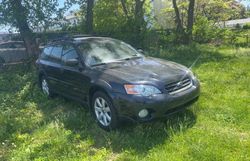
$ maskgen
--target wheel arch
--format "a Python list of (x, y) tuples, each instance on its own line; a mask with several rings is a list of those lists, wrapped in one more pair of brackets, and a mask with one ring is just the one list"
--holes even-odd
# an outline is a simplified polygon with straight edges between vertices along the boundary
[(46, 78), (46, 75), (44, 71), (39, 71), (38, 76), (38, 82), (40, 87), (41, 85), (41, 81), (42, 77), (44, 77), (45, 76)]
[(107, 89), (108, 88), (105, 88), (99, 85), (94, 85), (90, 87), (89, 91), (88, 95), (89, 93), (89, 100), (88, 98), (89, 107), (91, 108), (92, 99), (94, 94), (99, 91), (105, 93), (112, 101), (111, 97), (112, 98), (111, 94), (110, 93)]

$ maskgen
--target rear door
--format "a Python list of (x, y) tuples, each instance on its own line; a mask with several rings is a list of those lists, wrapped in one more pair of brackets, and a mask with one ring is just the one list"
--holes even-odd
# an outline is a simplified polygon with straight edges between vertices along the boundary
[(63, 48), (62, 45), (58, 44), (57, 45), (53, 45), (51, 51), (50, 55), (48, 56), (47, 61), (44, 62), (43, 65), (45, 69), (49, 83), (52, 88), (55, 92), (62, 92), (62, 87), (61, 89), (62, 84), (61, 77), (61, 60), (62, 52)]

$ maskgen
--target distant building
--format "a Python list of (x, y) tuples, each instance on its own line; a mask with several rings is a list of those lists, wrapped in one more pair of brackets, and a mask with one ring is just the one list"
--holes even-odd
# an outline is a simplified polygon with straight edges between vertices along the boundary
[[(63, 18), (59, 20), (55, 19), (50, 23), (53, 24), (49, 26), (46, 30), (47, 31), (56, 31), (62, 29), (63, 26), (74, 26), (80, 23), (80, 18), (77, 14), (77, 11), (73, 12), (71, 12), (67, 15), (63, 17)], [(44, 27), (45, 26), (39, 26), (34, 29), (35, 32), (43, 32), (45, 30)]]
[(78, 17), (76, 12), (72, 12), (72, 13), (64, 17), (64, 18), (68, 25), (73, 26), (77, 25), (78, 23), (79, 25), (80, 20), (79, 15)]
[(219, 25), (220, 27), (225, 28), (236, 28), (238, 26), (242, 27), (246, 24), (250, 23), (250, 18), (246, 18), (244, 19), (229, 20), (228, 21), (220, 22)]

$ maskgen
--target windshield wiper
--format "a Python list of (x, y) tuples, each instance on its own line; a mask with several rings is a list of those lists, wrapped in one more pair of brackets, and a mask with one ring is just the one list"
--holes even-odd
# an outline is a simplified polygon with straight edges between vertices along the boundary
[(140, 58), (143, 56), (133, 55), (134, 56), (122, 59), (120, 60), (130, 60)]
[(112, 61), (110, 62), (105, 62), (91, 65), (91, 67), (98, 66), (105, 65), (113, 63), (122, 63), (122, 61)]
[(97, 66), (106, 65), (108, 63), (97, 63), (99, 64), (94, 64), (90, 66), (92, 67)]

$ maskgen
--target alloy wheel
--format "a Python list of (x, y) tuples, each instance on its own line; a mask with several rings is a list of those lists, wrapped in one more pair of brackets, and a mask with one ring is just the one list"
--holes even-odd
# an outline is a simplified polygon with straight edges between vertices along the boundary
[(96, 117), (100, 124), (101, 124), (106, 127), (110, 125), (111, 121), (111, 111), (109, 106), (105, 99), (101, 97), (97, 97), (95, 100), (94, 104), (94, 108)]
[(49, 87), (47, 82), (46, 79), (42, 79), (42, 85), (41, 83), (42, 87), (41, 85), (43, 93), (48, 96), (49, 96), (50, 92), (49, 94)]

